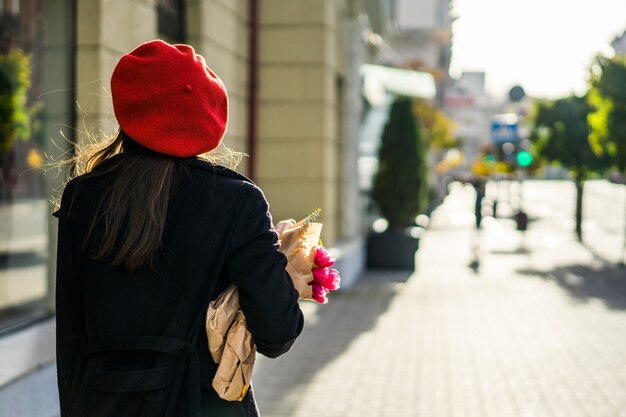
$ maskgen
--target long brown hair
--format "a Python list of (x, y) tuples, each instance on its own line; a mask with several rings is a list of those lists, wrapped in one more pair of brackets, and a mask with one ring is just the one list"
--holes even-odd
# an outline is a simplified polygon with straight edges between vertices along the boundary
[[(98, 248), (92, 255), (94, 259), (103, 260), (112, 255), (112, 265), (120, 265), (132, 271), (145, 267), (154, 268), (155, 256), (161, 247), (161, 241), (165, 223), (167, 210), (175, 183), (178, 159), (150, 151), (140, 145), (121, 130), (115, 136), (107, 138), (99, 138), (86, 132), (88, 140), (78, 143), (73, 143), (76, 153), (71, 157), (61, 161), (52, 161), (45, 166), (56, 171), (66, 166), (72, 172), (72, 176), (99, 176), (116, 171), (115, 179), (103, 193), (83, 243), (85, 249), (97, 225), (102, 222), (104, 232), (101, 239), (94, 246)], [(212, 165), (221, 165), (234, 170), (246, 155), (221, 145), (209, 152), (196, 157)], [(57, 211), (60, 207), (60, 198), (52, 198), (51, 204)], [(117, 244), (121, 248), (114, 253)]]
[[(111, 257), (111, 265), (124, 267), (131, 271), (146, 267), (154, 269), (154, 258), (160, 248), (170, 198), (175, 179), (175, 174), (178, 162), (177, 158), (159, 154), (146, 149), (134, 141), (121, 130), (112, 142), (94, 153), (87, 159), (85, 167), (86, 176), (101, 176), (115, 171), (111, 182), (106, 185), (101, 194), (99, 203), (83, 243), (84, 250), (97, 224), (103, 226), (103, 232), (101, 240), (92, 254), (93, 259), (100, 260)], [(109, 158), (119, 154), (118, 158)]]

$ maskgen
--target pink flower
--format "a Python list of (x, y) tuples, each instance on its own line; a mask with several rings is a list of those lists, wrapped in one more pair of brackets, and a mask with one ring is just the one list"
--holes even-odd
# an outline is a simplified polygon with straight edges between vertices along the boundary
[(336, 289), (340, 288), (340, 277), (338, 271), (334, 269), (330, 269), (328, 273), (328, 276), (326, 281), (323, 285), (324, 287), (330, 291), (338, 290)]
[(314, 279), (314, 283), (324, 286), (328, 279), (329, 273), (329, 268), (325, 267), (321, 268), (314, 267), (311, 272), (312, 272)]
[(331, 256), (327, 249), (322, 246), (318, 246), (316, 249), (315, 258), (314, 262), (317, 267), (330, 267), (335, 263), (336, 259)]
[(322, 304), (324, 304), (328, 303), (327, 294), (328, 294), (328, 290), (322, 286), (317, 284), (313, 284), (312, 287), (312, 298)]
[(325, 288), (330, 291), (334, 291), (340, 287), (340, 278), (339, 274), (337, 270), (325, 267), (323, 268), (313, 268), (312, 273), (314, 278), (313, 283), (321, 286)]

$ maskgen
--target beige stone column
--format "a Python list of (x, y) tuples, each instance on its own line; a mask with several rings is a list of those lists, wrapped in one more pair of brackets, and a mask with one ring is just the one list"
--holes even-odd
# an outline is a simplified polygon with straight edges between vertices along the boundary
[(362, 9), (361, 0), (348, 0), (347, 5), (347, 11), (342, 15), (346, 16), (341, 32), (344, 36), (342, 48), (336, 48), (343, 51), (342, 56), (344, 64), (342, 70), (343, 87), (339, 106), (343, 108), (340, 119), (339, 162), (339, 234), (342, 241), (352, 241), (362, 235), (364, 227), (364, 215), (367, 203), (367, 198), (360, 194), (358, 172), (359, 144), (359, 131), (363, 109), (363, 98), (361, 92), (360, 66), (364, 63), (366, 53), (362, 27), (358, 20)]
[(110, 76), (117, 62), (122, 55), (141, 43), (158, 37), (156, 2), (152, 0), (77, 0), (77, 28), (76, 75), (77, 121), (77, 141), (84, 141), (90, 134), (97, 137), (113, 133), (117, 125), (113, 113), (110, 94)]
[(261, 4), (259, 120), (258, 166), (257, 179), (267, 196), (275, 219), (291, 218), (301, 218), (316, 208), (322, 208), (324, 228), (322, 237), (326, 245), (332, 245), (337, 237), (338, 189), (338, 109), (337, 84), (340, 54), (336, 50), (338, 2), (331, 0), (263, 0)]
[[(248, 39), (248, 0), (187, 0), (187, 24), (188, 42), (200, 53), (205, 57), (208, 65), (223, 81), (228, 91), (229, 99), (229, 121), (228, 130), (223, 143), (230, 148), (242, 152), (246, 152), (247, 103)], [(241, 165), (240, 171), (246, 175), (246, 165), (245, 160)]]

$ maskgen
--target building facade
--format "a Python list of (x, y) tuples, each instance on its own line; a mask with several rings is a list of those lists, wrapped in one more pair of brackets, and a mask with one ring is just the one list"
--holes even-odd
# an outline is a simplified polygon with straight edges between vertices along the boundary
[[(357, 183), (358, 137), (361, 109), (359, 66), (367, 57), (362, 18), (370, 10), (383, 10), (385, 1), (333, 0), (0, 0), (0, 134), (0, 300), (0, 408), (17, 417), (25, 415), (57, 416), (53, 332), (56, 223), (51, 219), (52, 199), (58, 196), (69, 174), (66, 166), (49, 162), (67, 160), (78, 146), (115, 133), (117, 127), (110, 98), (110, 74), (121, 56), (142, 42), (157, 38), (191, 44), (223, 80), (230, 95), (230, 122), (223, 144), (247, 155), (239, 170), (254, 179), (266, 193), (274, 219), (301, 218), (317, 208), (322, 208), (323, 240), (339, 256), (338, 265), (347, 284), (358, 276), (364, 264), (362, 210)], [(371, 21), (381, 21), (380, 16), (371, 15)]]
[(428, 72), (434, 76), (437, 84), (437, 104), (441, 106), (443, 102), (443, 95), (449, 78), (448, 74), (451, 57), (452, 35), (451, 31), (453, 19), (450, 11), (451, 5), (451, 0), (395, 0), (393, 8), (393, 28), (390, 32), (386, 47), (382, 47), (378, 60), (383, 63)]

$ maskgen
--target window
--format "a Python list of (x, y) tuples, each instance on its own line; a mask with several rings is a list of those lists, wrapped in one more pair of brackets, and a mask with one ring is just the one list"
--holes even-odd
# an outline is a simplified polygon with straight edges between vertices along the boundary
[(0, 115), (0, 330), (51, 311), (53, 263), (51, 255), (55, 242), (54, 227), (49, 227), (51, 207), (49, 201), (66, 176), (59, 175), (53, 178), (43, 175), (43, 165), (50, 156), (57, 156), (69, 150), (68, 142), (62, 143), (60, 130), (70, 139), (72, 120), (72, 29), (73, 1), (67, 0), (0, 0)]

